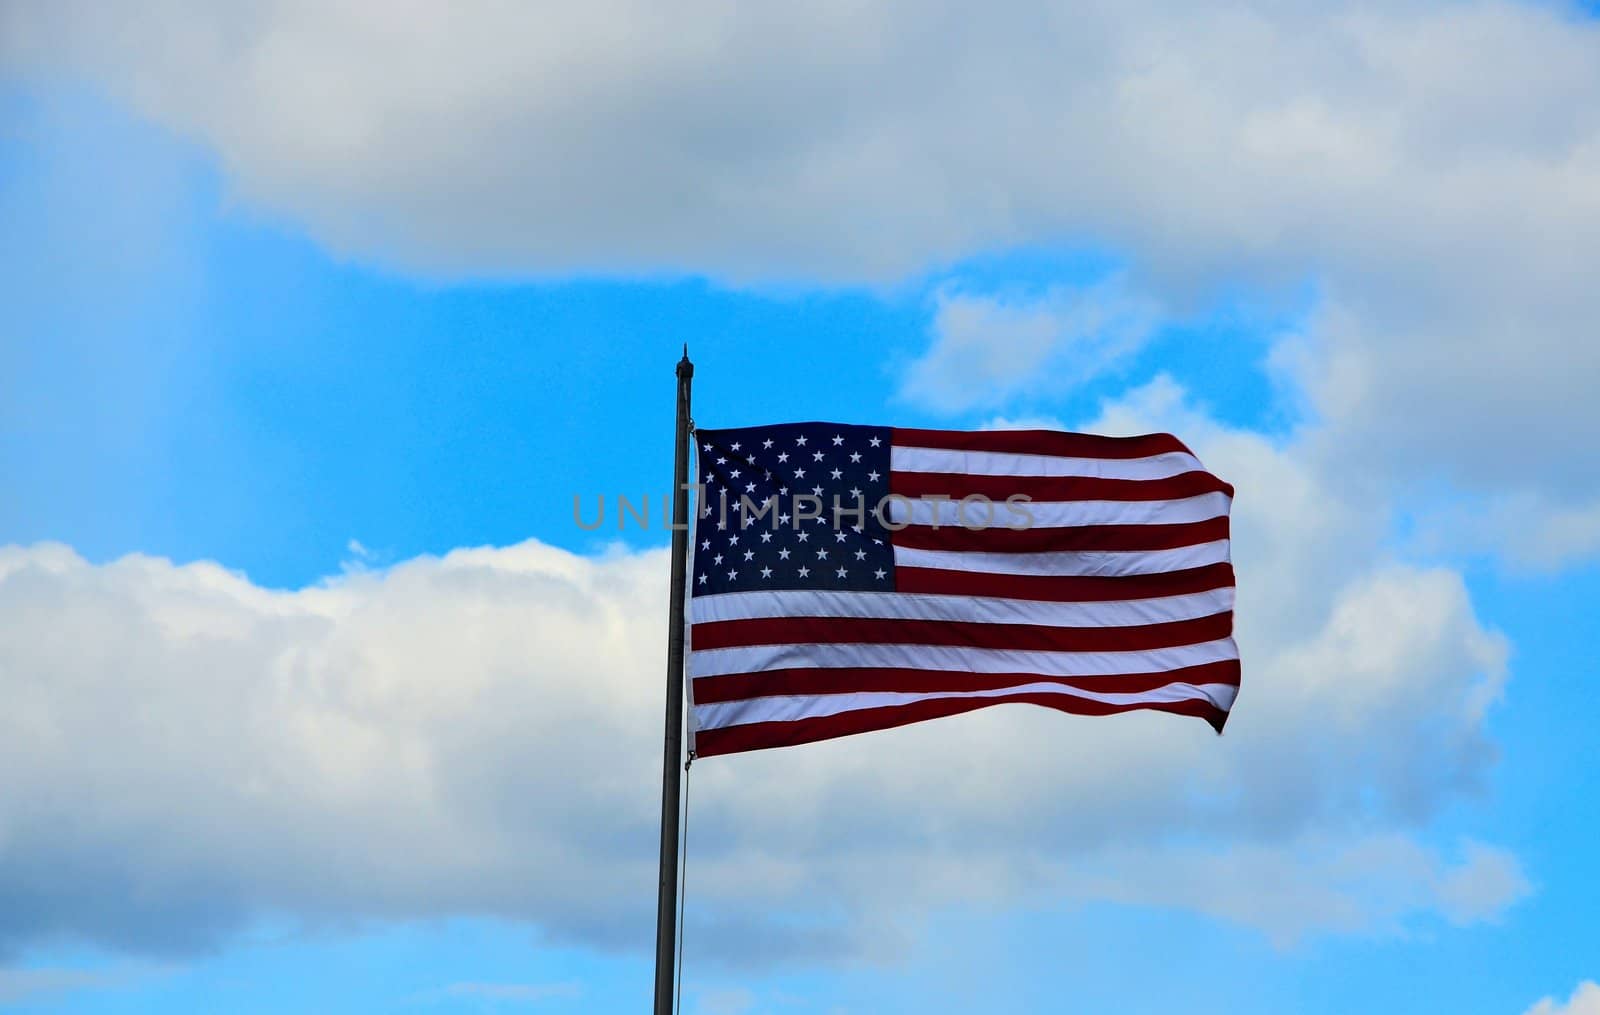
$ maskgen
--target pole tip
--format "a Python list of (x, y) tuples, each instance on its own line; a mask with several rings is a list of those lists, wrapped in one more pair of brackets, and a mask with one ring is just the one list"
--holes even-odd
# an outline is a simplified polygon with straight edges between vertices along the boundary
[(687, 348), (687, 344), (684, 342), (682, 358), (677, 365), (677, 373), (680, 378), (693, 377), (693, 363), (688, 359)]

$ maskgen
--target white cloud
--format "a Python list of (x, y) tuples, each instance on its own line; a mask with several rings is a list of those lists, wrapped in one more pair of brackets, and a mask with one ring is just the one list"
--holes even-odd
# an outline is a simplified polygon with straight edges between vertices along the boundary
[(97, 968), (45, 967), (9, 967), (0, 964), (0, 1004), (37, 1002), (56, 995), (85, 991), (104, 991), (128, 988), (169, 973), (172, 969), (156, 966), (134, 966), (122, 965)]
[(1110, 370), (1134, 353), (1152, 336), (1158, 314), (1154, 304), (1131, 293), (1122, 279), (1114, 279), (1078, 289), (1054, 288), (1040, 296), (977, 295), (949, 289), (937, 294), (932, 347), (908, 369), (900, 395), (946, 413), (999, 405), (1021, 394), (1036, 398), (1058, 393)]
[(583, 992), (580, 984), (573, 982), (540, 984), (474, 982), (460, 982), (451, 984), (441, 992), (446, 997), (466, 997), (489, 1001), (504, 1001), (532, 1003), (554, 1000), (570, 1000), (580, 998)]
[(1441, 910), (1452, 923), (1467, 924), (1492, 919), (1531, 890), (1512, 857), (1502, 851), (1470, 843), (1456, 864), (1401, 835), (1375, 834), (1335, 844), (1308, 838), (1291, 849), (1238, 844), (1226, 850), (1187, 849), (1119, 850), (1076, 862), (1062, 879), (1075, 894), (1150, 905), (1185, 906), (1214, 917), (1266, 928), (1279, 945), (1294, 945), (1304, 934), (1329, 931), (1403, 933), (1405, 920), (1420, 910)]
[(695, 997), (695, 1011), (704, 1015), (741, 1015), (752, 1010), (756, 1003), (756, 997), (752, 991), (739, 987), (729, 988), (708, 988), (697, 991)]
[(1600, 1015), (1600, 986), (1592, 981), (1585, 981), (1578, 986), (1565, 1004), (1549, 997), (1543, 999), (1526, 1011), (1523, 1015)]
[(1533, 889), (1524, 876), (1514, 857), (1506, 851), (1470, 842), (1465, 851), (1465, 859), (1459, 866), (1446, 872), (1436, 887), (1443, 910), (1454, 923), (1461, 925), (1495, 919), (1510, 903), (1530, 893)]
[[(61, 546), (0, 549), (0, 771), (19, 774), (0, 785), (0, 948), (68, 935), (146, 951), (208, 945), (264, 913), (311, 921), (485, 913), (535, 923), (553, 938), (617, 948), (646, 942), (652, 917), (666, 558), (658, 551), (583, 558), (532, 542), (413, 560), (293, 592), (269, 591), (212, 564), (180, 565), (138, 555), (94, 566)], [(1107, 409), (1103, 428), (1179, 426), (1210, 466), (1237, 485), (1235, 540), (1246, 685), (1224, 738), (1197, 721), (1152, 714), (1085, 720), (1018, 706), (803, 748), (703, 761), (694, 770), (688, 946), (736, 963), (894, 955), (924, 910), (956, 901), (1095, 898), (1183, 907), (1257, 927), (1281, 941), (1320, 931), (1388, 931), (1437, 917), (1458, 922), (1491, 918), (1528, 890), (1514, 858), (1487, 845), (1443, 851), (1413, 838), (1437, 810), (1480, 790), (1494, 755), (1483, 718), (1505, 675), (1506, 645), (1477, 621), (1458, 573), (1383, 559), (1381, 514), (1287, 448), (1207, 420), (1164, 380)], [(1285, 891), (1269, 899), (1249, 870), (1271, 870)]]
[(1520, 570), (1554, 570), (1570, 560), (1600, 555), (1600, 501), (1590, 504), (1567, 504), (1547, 494), (1523, 490), (1475, 500), (1429, 505), (1411, 537), (1420, 552), (1432, 553), (1464, 551), (1499, 555)]

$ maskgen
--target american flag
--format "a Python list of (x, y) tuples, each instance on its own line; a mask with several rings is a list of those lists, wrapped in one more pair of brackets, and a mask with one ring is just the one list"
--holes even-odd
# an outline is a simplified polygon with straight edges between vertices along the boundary
[(1232, 634), (1234, 577), (1229, 551), (1230, 485), (1208, 472), (1186, 446), (1168, 433), (1122, 438), (1038, 430), (962, 432), (812, 422), (696, 432), (698, 496), (690, 577), (689, 663), (693, 753), (701, 757), (810, 742), (1020, 701), (1089, 716), (1149, 708), (1205, 718), (1220, 732), (1236, 696), (1241, 666)]

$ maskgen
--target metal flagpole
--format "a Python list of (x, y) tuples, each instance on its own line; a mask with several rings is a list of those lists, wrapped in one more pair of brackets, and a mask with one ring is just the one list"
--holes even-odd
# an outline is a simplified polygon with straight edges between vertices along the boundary
[(654, 1015), (673, 1015), (673, 999), (679, 858), (680, 789), (683, 725), (684, 619), (688, 542), (688, 463), (691, 417), (690, 412), (693, 369), (685, 345), (683, 357), (677, 365), (677, 403), (668, 652), (662, 792), (655, 979)]

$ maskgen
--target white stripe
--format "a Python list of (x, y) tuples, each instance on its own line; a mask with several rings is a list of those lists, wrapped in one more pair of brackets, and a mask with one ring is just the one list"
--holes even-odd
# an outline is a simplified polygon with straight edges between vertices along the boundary
[(908, 644), (812, 643), (747, 646), (697, 650), (691, 658), (690, 669), (693, 678), (768, 671), (786, 668), (901, 668), (989, 673), (1026, 673), (1044, 676), (1102, 676), (1157, 672), (1239, 658), (1232, 637), (1203, 643), (1137, 651), (1063, 652)]
[(703, 623), (787, 617), (918, 620), (1023, 624), (1068, 627), (1110, 627), (1143, 625), (1196, 619), (1232, 610), (1235, 599), (1235, 589), (1230, 586), (1198, 593), (1121, 601), (1089, 602), (1047, 602), (1006, 598), (932, 594), (806, 590), (762, 590), (697, 596), (691, 602), (692, 623)]
[(700, 705), (696, 709), (699, 729), (716, 729), (758, 722), (784, 722), (835, 715), (858, 710), (906, 705), (928, 700), (1002, 697), (1020, 693), (1056, 695), (1116, 705), (1203, 700), (1223, 710), (1231, 708), (1238, 689), (1230, 684), (1191, 684), (1178, 682), (1149, 691), (1134, 693), (1100, 693), (1049, 683), (1034, 683), (1005, 688), (960, 692), (860, 692), (837, 694), (772, 696)]
[(891, 471), (909, 472), (1006, 476), (1078, 477), (1145, 480), (1166, 478), (1194, 471), (1203, 471), (1203, 465), (1190, 453), (1174, 452), (1134, 459), (1083, 458), (1013, 453), (968, 451), (904, 446), (897, 444), (891, 448)]
[[(684, 732), (687, 756), (692, 759), (696, 753), (696, 738), (697, 724), (693, 686), (693, 680), (684, 680), (684, 688), (688, 709), (684, 719)], [(685, 608), (683, 615), (683, 646), (686, 658), (693, 656), (693, 570), (691, 566), (684, 588), (683, 597)], [(691, 550), (698, 545), (698, 525), (700, 514), (700, 506), (695, 495), (690, 491), (687, 507), (689, 528), (688, 543)], [(691, 429), (688, 441), (689, 450), (692, 456), (693, 470), (689, 475), (697, 477), (700, 473), (700, 444)]]
[(1011, 553), (933, 550), (893, 546), (895, 565), (992, 574), (1062, 576), (1123, 576), (1162, 573), (1229, 561), (1229, 540), (1218, 540), (1167, 550), (1139, 551), (1072, 551), (1029, 553)]
[(1034, 501), (1011, 506), (1002, 498), (987, 502), (895, 497), (887, 502), (889, 521), (895, 524), (932, 525), (951, 527), (970, 525), (977, 529), (1015, 527), (1026, 528), (1054, 528), (1091, 525), (1176, 524), (1204, 521), (1229, 514), (1231, 499), (1223, 492), (1211, 492), (1180, 499), (1146, 501), (1078, 500), (1062, 502)]

